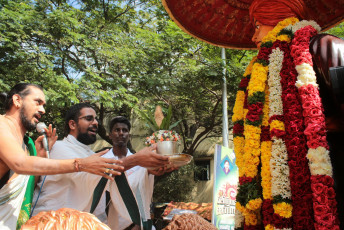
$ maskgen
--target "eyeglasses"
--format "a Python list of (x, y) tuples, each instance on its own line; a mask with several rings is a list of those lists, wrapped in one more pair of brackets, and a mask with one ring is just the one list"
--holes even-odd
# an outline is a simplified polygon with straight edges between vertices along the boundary
[(94, 120), (98, 121), (98, 118), (93, 116), (94, 115), (85, 115), (87, 116), (79, 117), (79, 119), (84, 119), (89, 122), (93, 122)]

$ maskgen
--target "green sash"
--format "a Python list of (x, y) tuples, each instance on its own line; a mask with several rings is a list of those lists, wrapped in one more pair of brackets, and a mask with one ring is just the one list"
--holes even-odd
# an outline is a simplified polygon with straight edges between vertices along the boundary
[[(115, 176), (115, 181), (117, 185), (120, 194), (132, 220), (134, 224), (141, 226), (141, 220), (138, 206), (135, 198), (124, 173), (123, 173), (119, 176)], [(93, 213), (99, 202), (106, 185), (107, 181), (107, 179), (106, 178), (102, 177), (95, 189), (93, 194), (93, 198), (90, 212)], [(153, 223), (149, 220), (150, 221), (144, 222), (142, 224), (145, 230), (147, 229), (151, 229)]]
[[(19, 230), (23, 224), (24, 224), (29, 220), (31, 211), (33, 194), (35, 186), (35, 176), (30, 176), (25, 193), (23, 201), (19, 215), (17, 222), (17, 224), (16, 229)], [(33, 140), (29, 137), (28, 136), (24, 136), (24, 142), (29, 150), (30, 156), (36, 156), (37, 154)]]

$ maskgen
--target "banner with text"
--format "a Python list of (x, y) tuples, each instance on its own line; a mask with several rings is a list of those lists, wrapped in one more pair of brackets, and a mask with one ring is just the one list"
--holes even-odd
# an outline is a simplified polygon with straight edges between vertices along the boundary
[(238, 169), (235, 163), (236, 159), (235, 155), (232, 149), (220, 145), (216, 145), (215, 149), (214, 160), (214, 176), (213, 199), (213, 204), (212, 223), (220, 230), (234, 230), (235, 224), (234, 220), (235, 214), (235, 206), (238, 183)]

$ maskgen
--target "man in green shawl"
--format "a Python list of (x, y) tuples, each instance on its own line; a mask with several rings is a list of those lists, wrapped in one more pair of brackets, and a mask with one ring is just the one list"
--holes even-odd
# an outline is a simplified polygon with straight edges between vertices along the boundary
[[(84, 158), (61, 160), (46, 159), (46, 152), (42, 144), (43, 136), (39, 137), (34, 144), (30, 138), (24, 136), (26, 132), (34, 129), (44, 113), (45, 96), (40, 86), (28, 83), (19, 83), (11, 89), (7, 95), (1, 95), (4, 102), (6, 112), (5, 115), (0, 115), (0, 230), (9, 230), (18, 229), (28, 220), (31, 207), (32, 195), (35, 183), (34, 178), (35, 175), (48, 175), (81, 171), (97, 174), (112, 180), (114, 179), (105, 173), (105, 171), (113, 175), (120, 175), (124, 167), (117, 165), (122, 163), (121, 161), (103, 158), (101, 157), (106, 151)], [(56, 132), (50, 127), (46, 131), (50, 149), (57, 139)]]

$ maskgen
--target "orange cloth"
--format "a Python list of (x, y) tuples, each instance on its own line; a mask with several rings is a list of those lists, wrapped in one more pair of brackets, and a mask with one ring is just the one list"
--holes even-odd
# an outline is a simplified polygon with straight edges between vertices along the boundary
[(251, 5), (249, 9), (250, 19), (253, 25), (255, 19), (264, 25), (276, 26), (278, 22), (290, 17), (295, 17), (299, 19), (307, 19), (307, 16), (305, 4), (302, 0), (273, 0), (275, 1), (267, 0), (254, 0)]

